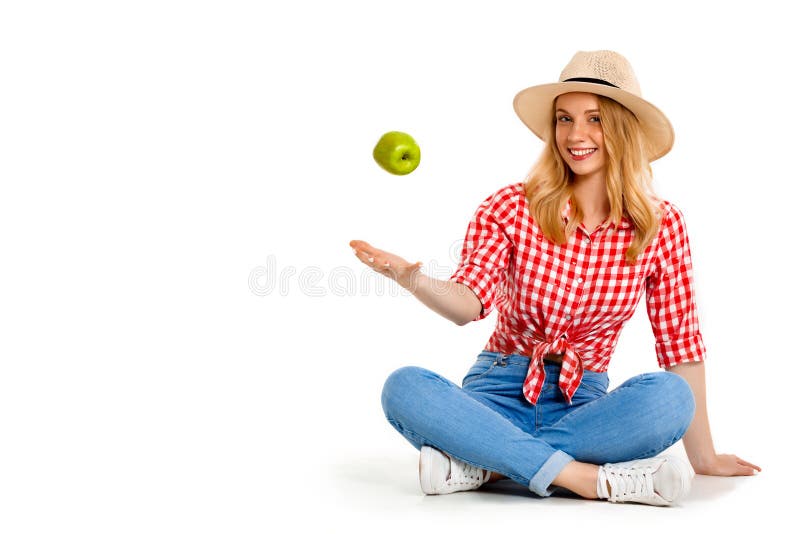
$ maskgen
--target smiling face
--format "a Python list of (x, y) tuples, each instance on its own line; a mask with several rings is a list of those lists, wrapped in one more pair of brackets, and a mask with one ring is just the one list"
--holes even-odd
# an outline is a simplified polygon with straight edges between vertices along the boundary
[(599, 99), (596, 95), (589, 93), (566, 93), (557, 97), (555, 104), (555, 139), (559, 153), (577, 178), (586, 178), (604, 176), (606, 165), (606, 152), (603, 141), (603, 132), (600, 120)]

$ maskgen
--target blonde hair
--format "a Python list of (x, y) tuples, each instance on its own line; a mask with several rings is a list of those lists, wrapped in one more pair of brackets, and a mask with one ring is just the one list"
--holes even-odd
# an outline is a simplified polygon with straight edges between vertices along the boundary
[[(647, 156), (649, 144), (635, 115), (625, 107), (611, 99), (598, 95), (599, 111), (604, 143), (607, 154), (606, 173), (606, 189), (610, 205), (610, 219), (613, 224), (619, 224), (623, 215), (629, 219), (635, 228), (635, 236), (626, 252), (627, 263), (635, 264), (637, 256), (648, 246), (658, 232), (660, 213), (652, 187), (652, 173)], [(525, 183), (525, 193), (530, 205), (530, 213), (548, 239), (557, 244), (564, 244), (583, 220), (583, 214), (573, 195), (574, 177), (558, 151), (555, 138), (555, 109), (546, 138), (546, 146), (538, 161), (531, 170)], [(562, 211), (568, 199), (571, 203), (571, 214), (568, 224), (563, 223)]]

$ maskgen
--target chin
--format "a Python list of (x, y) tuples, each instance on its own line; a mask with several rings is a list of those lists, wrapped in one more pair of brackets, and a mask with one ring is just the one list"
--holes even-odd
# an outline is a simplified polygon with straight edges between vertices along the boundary
[(597, 168), (583, 169), (572, 169), (572, 173), (575, 178), (580, 178), (590, 176), (594, 176), (603, 169)]

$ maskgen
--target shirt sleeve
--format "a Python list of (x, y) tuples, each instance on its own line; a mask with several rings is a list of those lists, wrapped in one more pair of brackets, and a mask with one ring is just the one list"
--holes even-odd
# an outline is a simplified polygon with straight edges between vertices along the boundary
[(503, 286), (506, 280), (506, 272), (512, 247), (512, 242), (505, 229), (514, 216), (515, 212), (512, 200), (508, 194), (501, 191), (487, 198), (478, 208), (470, 221), (462, 247), (460, 263), (450, 280), (466, 285), (475, 293), (482, 305), (482, 309), (475, 321), (485, 318), (494, 308), (497, 297), (498, 288)]
[(657, 268), (652, 276), (648, 279), (646, 288), (647, 300), (647, 311), (655, 338), (656, 354), (659, 366), (665, 369), (681, 363), (703, 361), (705, 357), (705, 348), (700, 330), (696, 302), (693, 287), (693, 277), (691, 256), (689, 242), (683, 215), (675, 206), (667, 204), (664, 213), (664, 220), (659, 239)]

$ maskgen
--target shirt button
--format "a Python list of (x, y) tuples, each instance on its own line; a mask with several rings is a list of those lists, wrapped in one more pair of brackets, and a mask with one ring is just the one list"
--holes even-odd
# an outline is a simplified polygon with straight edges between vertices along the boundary
[(587, 236), (587, 237), (584, 238), (584, 240), (587, 244), (591, 243), (591, 238)]
[(566, 317), (565, 317), (567, 321), (571, 321), (572, 320), (572, 316), (569, 314), (567, 314)]
[(578, 277), (577, 280), (578, 283), (583, 283), (584, 280), (583, 277)]

